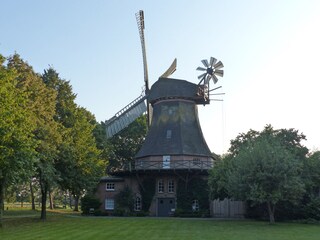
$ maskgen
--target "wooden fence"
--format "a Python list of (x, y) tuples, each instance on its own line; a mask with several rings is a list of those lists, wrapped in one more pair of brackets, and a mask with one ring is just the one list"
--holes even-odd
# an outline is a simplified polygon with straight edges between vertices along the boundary
[(212, 217), (219, 218), (244, 218), (245, 213), (246, 209), (245, 207), (245, 203), (241, 201), (235, 201), (227, 198), (223, 200), (222, 201), (218, 200), (211, 201), (211, 213)]

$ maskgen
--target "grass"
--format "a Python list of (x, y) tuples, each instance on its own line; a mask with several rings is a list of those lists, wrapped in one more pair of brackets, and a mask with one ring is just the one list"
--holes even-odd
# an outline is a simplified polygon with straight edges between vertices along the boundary
[(208, 219), (191, 219), (169, 218), (123, 218), (101, 217), (83, 217), (74, 215), (54, 213), (50, 213), (46, 222), (39, 221), (38, 212), (35, 216), (18, 217), (14, 214), (5, 218), (4, 222), (4, 226), (0, 231), (0, 239), (6, 240), (17, 239), (31, 240), (36, 239), (49, 239), (65, 240), (74, 239), (81, 240), (92, 239), (96, 240), (103, 239), (125, 240), (132, 239), (146, 240), (159, 239), (163, 240), (176, 239), (190, 240), (205, 239), (215, 240), (216, 239), (235, 239), (256, 240), (271, 239), (275, 240), (279, 239), (283, 240), (288, 239), (292, 240), (299, 239), (307, 240), (315, 239), (319, 239), (320, 233), (320, 225), (289, 223), (278, 223), (274, 225), (270, 225), (266, 222), (246, 221), (248, 220), (236, 221), (227, 221)]

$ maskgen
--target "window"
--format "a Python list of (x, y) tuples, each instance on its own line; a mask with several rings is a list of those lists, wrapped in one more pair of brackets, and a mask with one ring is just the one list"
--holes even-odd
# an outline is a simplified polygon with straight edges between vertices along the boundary
[(170, 179), (168, 182), (168, 192), (170, 193), (174, 193), (175, 189), (174, 188), (174, 180)]
[(136, 211), (141, 211), (141, 197), (140, 196), (136, 196), (135, 200), (134, 209)]
[(105, 209), (108, 210), (114, 210), (114, 199), (107, 198), (106, 200), (105, 198)]
[(106, 183), (106, 191), (114, 191), (115, 189), (115, 183)]
[(163, 169), (169, 169), (170, 167), (170, 158), (172, 157), (165, 155), (167, 156), (163, 156), (163, 164), (162, 165)]
[(199, 211), (199, 201), (197, 200), (193, 200), (192, 203), (192, 211), (195, 211), (193, 212), (198, 211)]
[(171, 139), (172, 135), (172, 130), (167, 130), (166, 135), (167, 140), (168, 139)]
[(158, 193), (164, 193), (164, 183), (162, 179), (161, 178), (158, 182)]

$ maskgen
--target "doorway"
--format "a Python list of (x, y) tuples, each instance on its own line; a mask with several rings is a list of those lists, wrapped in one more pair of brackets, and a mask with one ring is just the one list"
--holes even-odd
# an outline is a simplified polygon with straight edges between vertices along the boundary
[(158, 209), (157, 216), (160, 217), (167, 217), (174, 213), (175, 205), (175, 199), (173, 198), (158, 198)]

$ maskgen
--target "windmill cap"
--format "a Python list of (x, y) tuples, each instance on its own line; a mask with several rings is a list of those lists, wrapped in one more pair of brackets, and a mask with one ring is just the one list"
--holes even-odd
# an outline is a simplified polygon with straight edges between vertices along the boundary
[(202, 104), (203, 99), (198, 97), (197, 95), (198, 85), (184, 80), (169, 78), (159, 78), (152, 86), (149, 93), (148, 98), (149, 102), (152, 104), (160, 100), (177, 98), (181, 99), (185, 99), (194, 101), (198, 104)]

